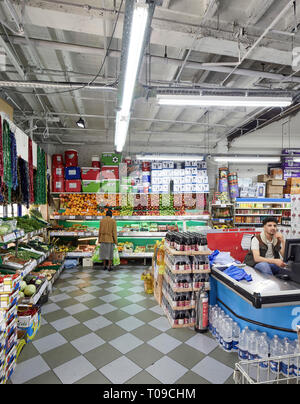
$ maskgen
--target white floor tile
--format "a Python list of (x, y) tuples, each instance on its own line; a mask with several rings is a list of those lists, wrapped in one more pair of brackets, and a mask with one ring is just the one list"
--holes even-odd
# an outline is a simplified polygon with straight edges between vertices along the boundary
[(34, 340), (32, 342), (36, 349), (38, 350), (40, 354), (42, 354), (64, 344), (68, 342), (60, 333), (54, 333), (45, 337)]
[(80, 323), (78, 320), (71, 316), (68, 316), (61, 319), (51, 322), (50, 323), (57, 331), (61, 331), (65, 329), (69, 328)]
[(145, 296), (142, 296), (138, 294), (135, 294), (131, 295), (125, 298), (128, 300), (134, 303), (136, 303), (145, 299)]
[(120, 309), (123, 311), (131, 315), (134, 315), (140, 312), (145, 310), (145, 308), (137, 304), (133, 304), (126, 306)]
[(112, 322), (104, 317), (102, 316), (100, 316), (95, 318), (84, 322), (83, 324), (87, 327), (93, 331), (96, 331), (105, 327), (111, 324), (112, 324)]
[(196, 373), (210, 382), (214, 384), (224, 384), (228, 378), (232, 375), (233, 369), (227, 366), (212, 358), (207, 356), (195, 366), (191, 370)]
[(176, 348), (180, 345), (182, 344), (182, 342), (164, 333), (163, 333), (149, 341), (147, 343), (158, 350), (164, 354), (166, 354)]
[(105, 341), (97, 335), (95, 333), (91, 333), (86, 335), (72, 341), (71, 340), (71, 344), (82, 354), (86, 354), (84, 353), (88, 352), (93, 349), (97, 348), (105, 343)]
[(102, 315), (105, 314), (109, 313), (116, 310), (117, 308), (108, 303), (107, 304), (103, 304), (92, 309), (92, 310), (97, 312), (97, 313)]
[(130, 316), (120, 321), (116, 322), (116, 324), (127, 331), (131, 331), (145, 324), (144, 322), (132, 316)]
[(81, 289), (86, 292), (91, 293), (101, 290), (101, 288), (97, 286), (91, 286)]
[(212, 351), (218, 346), (217, 342), (213, 339), (204, 335), (200, 334), (196, 334), (184, 343), (199, 351), (207, 355)]
[(119, 298), (121, 297), (112, 293), (111, 294), (105, 295), (100, 297), (100, 299), (107, 303), (113, 302), (113, 301), (121, 299)]
[(13, 384), (22, 384), (36, 377), (37, 377), (50, 370), (49, 366), (46, 363), (41, 356), (37, 356), (28, 360), (18, 363), (14, 372), (12, 375), (11, 380)]
[(42, 314), (42, 315), (54, 312), (58, 310), (62, 310), (61, 309), (57, 304), (53, 303), (48, 303), (44, 305), (43, 305), (41, 310)]
[(127, 333), (109, 342), (113, 347), (117, 349), (123, 354), (125, 354), (143, 344), (143, 341), (139, 339), (133, 335), (129, 333)]
[(80, 302), (81, 303), (87, 302), (91, 300), (95, 299), (95, 296), (87, 293), (87, 294), (82, 295), (74, 297), (74, 299)]
[(120, 287), (118, 286), (114, 286), (106, 289), (105, 290), (112, 293), (114, 293), (124, 290)]
[(73, 285), (71, 286), (61, 287), (60, 290), (64, 292), (68, 292), (66, 293), (71, 292), (79, 290), (77, 289), (79, 288)]
[(53, 370), (55, 374), (59, 377), (63, 384), (72, 384), (76, 382), (91, 373), (95, 371), (96, 369), (84, 356), (80, 356), (54, 369)]
[(48, 298), (52, 301), (56, 303), (64, 300), (70, 299), (70, 296), (68, 294), (64, 293), (59, 293), (61, 294), (52, 295)]
[(185, 374), (189, 370), (183, 366), (172, 359), (164, 355), (164, 357), (160, 359), (155, 363), (146, 369), (147, 372), (164, 384), (173, 384)]
[(164, 332), (172, 328), (167, 318), (162, 316), (158, 318), (154, 320), (153, 320), (150, 322), (148, 324), (161, 331)]
[(102, 374), (109, 379), (112, 383), (117, 384), (122, 384), (124, 383), (139, 373), (142, 369), (133, 362), (124, 356), (112, 362), (100, 369), (99, 369)]
[(157, 304), (157, 306), (150, 308), (150, 310), (157, 314), (161, 315), (162, 317), (164, 314), (164, 313), (163, 309), (159, 306)]
[(77, 314), (84, 311), (89, 309), (88, 307), (81, 303), (78, 304), (69, 306), (63, 309), (71, 315)]

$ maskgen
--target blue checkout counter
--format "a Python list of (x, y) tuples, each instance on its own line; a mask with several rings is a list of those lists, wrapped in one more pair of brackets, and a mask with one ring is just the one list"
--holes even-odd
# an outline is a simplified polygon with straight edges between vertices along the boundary
[(242, 268), (254, 278), (252, 282), (243, 281), (239, 282), (228, 276), (214, 266), (212, 270), (211, 282), (210, 303), (212, 305), (218, 304), (227, 314), (237, 322), (242, 329), (248, 326), (250, 329), (265, 332), (271, 337), (277, 335), (281, 338), (287, 337), (291, 339), (297, 339), (296, 325), (300, 323), (300, 284), (290, 281), (286, 281), (280, 280), (272, 276), (262, 274), (250, 267)]

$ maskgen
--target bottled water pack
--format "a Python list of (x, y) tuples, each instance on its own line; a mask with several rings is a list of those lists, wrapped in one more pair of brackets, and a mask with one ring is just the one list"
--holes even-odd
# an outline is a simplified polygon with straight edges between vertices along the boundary
[[(300, 347), (297, 340), (290, 340), (287, 338), (281, 340), (276, 334), (271, 340), (266, 333), (262, 333), (252, 330), (248, 326), (241, 330), (238, 324), (231, 318), (217, 305), (210, 306), (209, 319), (209, 324), (210, 330), (222, 349), (227, 352), (236, 352), (241, 361), (250, 360), (260, 360), (259, 365), (261, 369), (267, 371), (270, 365), (270, 372), (279, 376), (281, 374), (286, 377), (292, 376), (296, 376), (300, 377), (300, 357), (296, 357), (300, 352)], [(269, 358), (280, 358), (276, 360), (269, 360)]]

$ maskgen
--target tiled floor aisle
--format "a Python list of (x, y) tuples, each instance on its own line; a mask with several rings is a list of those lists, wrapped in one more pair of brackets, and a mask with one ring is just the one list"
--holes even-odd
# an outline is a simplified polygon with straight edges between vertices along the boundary
[(90, 383), (172, 384), (233, 383), (232, 374), (237, 355), (224, 353), (209, 335), (198, 335), (191, 329), (172, 329), (153, 297), (145, 294), (141, 277), (144, 267), (121, 267), (112, 272), (103, 271), (100, 267), (92, 268), (79, 268), (66, 270), (55, 284), (47, 304), (42, 307), (42, 325), (33, 341), (25, 346), (18, 360), (17, 368), (11, 379), (12, 384), (55, 384)]

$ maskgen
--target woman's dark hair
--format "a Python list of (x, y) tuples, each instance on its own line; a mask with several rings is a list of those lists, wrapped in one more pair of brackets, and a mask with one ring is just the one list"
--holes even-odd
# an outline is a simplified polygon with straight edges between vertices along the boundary
[(112, 213), (111, 209), (108, 209), (106, 213), (106, 216), (112, 217)]
[(265, 218), (263, 221), (263, 226), (270, 222), (278, 224), (278, 221), (276, 217), (267, 217), (269, 218)]

